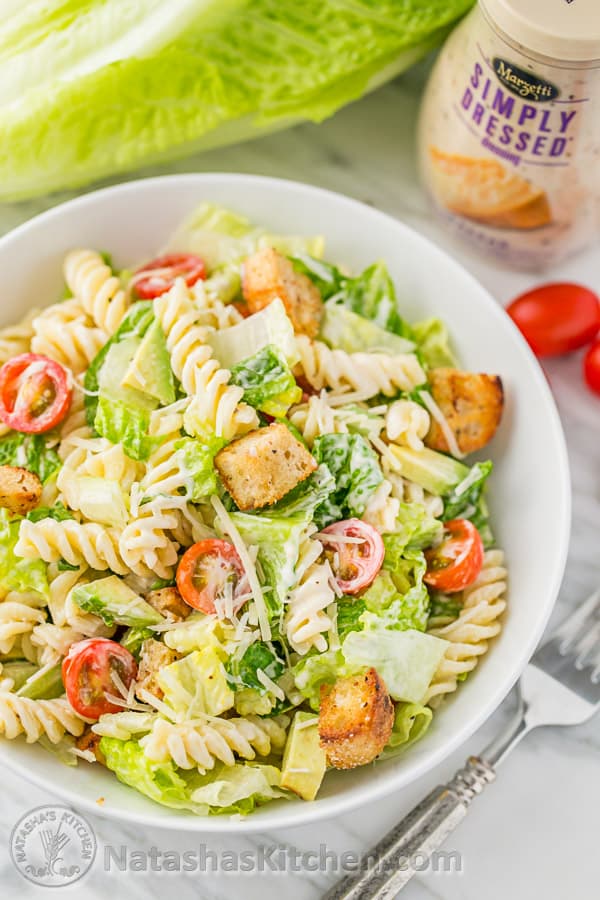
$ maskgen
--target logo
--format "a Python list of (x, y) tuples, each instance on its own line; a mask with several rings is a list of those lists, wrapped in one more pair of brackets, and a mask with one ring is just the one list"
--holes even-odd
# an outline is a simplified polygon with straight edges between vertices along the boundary
[(536, 102), (546, 102), (556, 99), (560, 93), (559, 88), (555, 85), (501, 58), (495, 57), (493, 61), (493, 68), (500, 82), (511, 92), (523, 98)]
[(95, 858), (97, 847), (96, 839), (92, 827), (81, 815), (64, 806), (42, 806), (28, 812), (14, 825), (9, 844), (12, 861), (19, 872), (27, 879), (37, 885), (53, 887), (64, 887), (80, 879), (88, 872)]

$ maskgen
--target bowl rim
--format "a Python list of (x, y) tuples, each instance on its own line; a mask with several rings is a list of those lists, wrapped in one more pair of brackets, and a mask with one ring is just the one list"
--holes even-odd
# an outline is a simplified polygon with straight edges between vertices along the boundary
[(169, 830), (205, 833), (238, 835), (278, 828), (290, 828), (333, 818), (397, 791), (423, 776), (444, 760), (467, 740), (494, 712), (513, 687), (534, 651), (551, 615), (563, 577), (569, 545), (572, 501), (570, 471), (565, 437), (555, 401), (542, 369), (519, 330), (505, 315), (502, 307), (470, 271), (432, 240), (394, 216), (341, 193), (295, 180), (232, 172), (192, 172), (138, 178), (88, 192), (59, 204), (33, 217), (0, 237), (0, 252), (33, 227), (50, 226), (54, 220), (75, 209), (93, 207), (99, 197), (121, 194), (134, 194), (161, 183), (188, 183), (193, 190), (207, 183), (214, 184), (264, 185), (273, 188), (279, 187), (310, 199), (317, 205), (320, 198), (327, 198), (347, 208), (349, 218), (365, 209), (386, 227), (415, 236), (430, 256), (443, 258), (477, 289), (489, 315), (510, 328), (514, 341), (525, 355), (530, 372), (550, 419), (559, 477), (556, 487), (556, 503), (561, 512), (560, 552), (552, 560), (549, 599), (535, 629), (529, 633), (511, 667), (484, 704), (470, 714), (440, 748), (407, 767), (390, 768), (384, 778), (351, 788), (342, 796), (325, 797), (312, 803), (294, 803), (282, 805), (271, 811), (267, 805), (258, 815), (239, 820), (226, 817), (203, 817), (175, 811), (167, 817), (155, 817), (149, 812), (103, 806), (67, 787), (56, 787), (26, 765), (4, 757), (0, 741), (0, 760), (29, 782), (94, 815)]

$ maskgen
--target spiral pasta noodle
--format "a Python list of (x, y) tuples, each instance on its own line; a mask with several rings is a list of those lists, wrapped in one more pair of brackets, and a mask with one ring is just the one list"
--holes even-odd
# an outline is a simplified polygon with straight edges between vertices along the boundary
[(304, 335), (297, 335), (297, 344), (300, 355), (300, 367), (304, 376), (313, 388), (319, 390), (326, 387), (338, 392), (351, 389), (359, 393), (364, 399), (381, 393), (390, 397), (399, 390), (410, 391), (427, 380), (418, 358), (413, 354), (400, 354), (393, 356), (381, 353), (348, 353), (339, 349), (332, 349), (320, 341), (312, 341)]
[(184, 390), (192, 399), (195, 417), (213, 431), (228, 440), (257, 426), (258, 422), (255, 409), (242, 402), (243, 388), (229, 384), (230, 373), (213, 358), (211, 349), (206, 342), (206, 328), (197, 325), (198, 313), (190, 298), (184, 282), (179, 279), (173, 289), (155, 300), (154, 310), (165, 334), (174, 373), (181, 383)]
[(79, 510), (76, 478), (83, 476), (93, 477), (117, 483), (123, 491), (129, 491), (134, 483), (139, 480), (143, 472), (143, 465), (127, 456), (119, 444), (112, 444), (104, 438), (85, 438), (74, 436), (69, 439), (69, 451), (64, 457), (64, 462), (57, 478), (57, 485), (69, 507), (74, 510)]
[(475, 582), (463, 592), (461, 610), (457, 618), (447, 625), (431, 629), (430, 633), (451, 643), (435, 674), (424, 701), (433, 706), (437, 705), (443, 696), (456, 690), (459, 677), (467, 674), (475, 668), (480, 657), (487, 652), (488, 642), (501, 631), (501, 624), (498, 620), (506, 608), (505, 596), (507, 571), (504, 566), (504, 553), (500, 550), (490, 550), (485, 553), (482, 571)]
[(179, 543), (169, 535), (181, 527), (180, 514), (172, 498), (159, 496), (140, 506), (137, 513), (123, 530), (117, 541), (120, 558), (124, 561), (126, 566), (137, 575), (144, 576), (151, 572), (161, 578), (171, 578), (178, 559)]
[(79, 300), (73, 299), (51, 306), (34, 319), (32, 324), (34, 333), (30, 343), (33, 352), (46, 356), (70, 368), (75, 375), (87, 369), (89, 365), (107, 341), (108, 335), (101, 329), (93, 326)]
[(117, 330), (129, 307), (130, 301), (118, 277), (114, 275), (109, 265), (105, 263), (100, 254), (92, 250), (74, 250), (67, 255), (64, 266), (64, 272), (66, 283), (76, 299), (80, 301), (83, 308), (97, 326), (110, 336)]
[(57, 562), (62, 558), (70, 564), (79, 566), (85, 563), (95, 570), (101, 571), (109, 569), (118, 574), (124, 575), (128, 573), (128, 568), (119, 551), (119, 534), (117, 530), (92, 522), (82, 523), (69, 519), (62, 521), (56, 521), (49, 517), (35, 522), (25, 519), (20, 524), (19, 538), (14, 553), (26, 559), (41, 559), (46, 562)]
[(0, 604), (0, 654), (5, 655), (11, 652), (19, 640), (31, 633), (35, 626), (45, 622), (46, 614), (43, 608), (45, 600), (41, 595), (34, 592), (9, 592)]
[(320, 541), (309, 536), (301, 544), (299, 558), (296, 568), (298, 583), (290, 595), (284, 625), (287, 638), (294, 650), (303, 656), (313, 647), (323, 653), (327, 648), (326, 633), (333, 629), (333, 620), (325, 610), (335, 601), (335, 594), (331, 585), (333, 574), (329, 562), (318, 562), (324, 550)]
[(413, 401), (402, 399), (390, 405), (386, 414), (386, 432), (389, 440), (417, 451), (422, 450), (424, 446), (423, 440), (429, 431), (430, 425), (430, 417), (426, 409)]
[(287, 719), (281, 716), (279, 722), (274, 719), (261, 719), (257, 716), (248, 716), (244, 718), (213, 718), (203, 724), (173, 723), (161, 718), (156, 720), (150, 732), (139, 740), (145, 754), (153, 762), (172, 762), (184, 769), (197, 768), (202, 774), (212, 769), (218, 760), (228, 766), (234, 766), (236, 756), (249, 760), (255, 759), (256, 755), (267, 756), (274, 750), (282, 748), (285, 744)]
[(18, 322), (0, 329), (0, 366), (12, 358), (19, 355), (30, 351), (31, 347), (31, 340), (34, 334), (33, 322), (40, 312), (38, 309), (34, 309), (29, 312)]
[(400, 501), (394, 496), (392, 486), (389, 481), (384, 480), (377, 488), (370, 498), (362, 515), (362, 520), (373, 526), (382, 534), (395, 532), (400, 505)]
[(0, 691), (0, 735), (12, 740), (22, 734), (28, 743), (33, 743), (45, 735), (54, 744), (58, 744), (65, 734), (80, 736), (85, 728), (85, 723), (72, 708), (65, 697), (55, 699), (37, 700), (21, 697), (7, 691)]

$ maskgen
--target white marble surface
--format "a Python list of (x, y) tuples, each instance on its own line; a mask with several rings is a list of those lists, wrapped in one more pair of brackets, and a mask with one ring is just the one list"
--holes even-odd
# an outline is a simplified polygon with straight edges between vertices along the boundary
[[(504, 900), (508, 895), (517, 900), (563, 900), (567, 896), (583, 900), (598, 896), (597, 847), (600, 819), (600, 719), (580, 728), (539, 731), (519, 747), (446, 846), (462, 854), (462, 873), (427, 873), (416, 877), (402, 894), (409, 900)], [(214, 152), (140, 175), (171, 171), (239, 171), (267, 174), (314, 183), (355, 197), (391, 213), (443, 245), (478, 277), (501, 303), (536, 281), (536, 277), (505, 271), (470, 254), (463, 246), (455, 245), (431, 218), (416, 176), (413, 135), (425, 67), (421, 67), (319, 126), (305, 126), (246, 145)], [(586, 392), (580, 376), (581, 358), (575, 356), (549, 363), (547, 371), (561, 411), (569, 445), (574, 492), (573, 536), (565, 581), (553, 622), (600, 583), (598, 536), (600, 532), (600, 400)], [(167, 895), (212, 900), (265, 900), (283, 893), (292, 900), (308, 900), (322, 896), (333, 876), (313, 873), (244, 875), (240, 874), (104, 873), (100, 855), (87, 879), (61, 891), (83, 898), (113, 896), (150, 899)], [(323, 844), (334, 851), (365, 850), (434, 785), (450, 776), (470, 752), (477, 752), (496, 729), (503, 716), (499, 711), (454, 757), (403, 792), (327, 823), (244, 839), (210, 839), (205, 842), (214, 850), (251, 848), (259, 844), (291, 844), (305, 851)], [(23, 880), (8, 861), (7, 840), (14, 822), (30, 808), (53, 801), (53, 796), (5, 772), (0, 801), (0, 896), (6, 900), (47, 896), (47, 891)], [(130, 849), (149, 850), (150, 846), (181, 851), (198, 847), (199, 837), (127, 826), (96, 817), (93, 822), (100, 843), (127, 844)], [(600, 291), (600, 269), (597, 249), (547, 274), (548, 278), (579, 280)], [(6, 230), (65, 197), (0, 207), (0, 231)], [(543, 543), (532, 535), (535, 552), (544, 553)]]

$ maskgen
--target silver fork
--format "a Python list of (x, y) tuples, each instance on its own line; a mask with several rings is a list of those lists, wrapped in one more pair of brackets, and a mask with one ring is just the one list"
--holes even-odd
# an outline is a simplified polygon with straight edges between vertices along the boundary
[(527, 733), (540, 726), (576, 725), (586, 722), (600, 707), (600, 589), (565, 620), (553, 636), (536, 652), (517, 685), (518, 709), (511, 721), (480, 755), (471, 757), (449, 783), (437, 787), (418, 805), (364, 857), (365, 863), (358, 871), (343, 878), (324, 896), (323, 900), (391, 900), (415, 874), (414, 859), (418, 855), (419, 867), (439, 847), (465, 816), (472, 801), (496, 776), (495, 769)]

